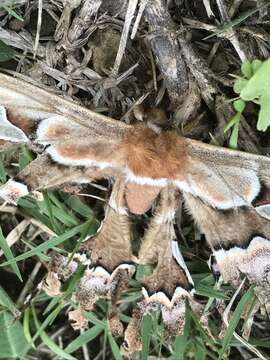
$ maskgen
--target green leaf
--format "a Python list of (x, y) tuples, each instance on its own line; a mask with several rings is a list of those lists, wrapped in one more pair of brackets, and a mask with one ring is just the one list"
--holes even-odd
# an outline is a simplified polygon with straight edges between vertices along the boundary
[(233, 103), (234, 108), (237, 112), (242, 113), (244, 111), (246, 103), (241, 99), (237, 99), (239, 100), (235, 100)]
[(15, 56), (15, 52), (12, 48), (7, 45), (2, 41), (0, 39), (0, 62), (5, 62), (11, 59)]
[(247, 303), (251, 300), (254, 295), (254, 291), (252, 286), (249, 289), (243, 296), (239, 302), (230, 320), (229, 326), (227, 330), (226, 334), (223, 340), (222, 348), (219, 353), (219, 358), (217, 359), (221, 360), (233, 336), (233, 334), (240, 319), (243, 311)]
[(247, 83), (245, 87), (241, 90), (240, 95), (241, 98), (246, 101), (250, 101), (260, 97), (264, 92), (264, 91), (268, 89), (270, 84), (270, 59), (269, 59), (264, 62), (263, 63), (252, 77)]
[(224, 129), (224, 133), (225, 133), (230, 129), (236, 124), (240, 122), (241, 114), (242, 113), (236, 113), (231, 119), (228, 123)]
[(257, 129), (261, 131), (266, 131), (267, 129), (270, 125), (270, 83), (269, 85), (269, 89), (265, 90), (265, 91), (260, 98), (259, 103), (260, 101), (260, 108), (258, 120), (257, 125)]
[(260, 68), (263, 63), (261, 60), (256, 59), (252, 61), (252, 69), (253, 73), (256, 73), (259, 68)]
[(29, 150), (24, 146), (23, 145), (22, 152), (19, 156), (19, 167), (20, 171), (24, 169), (34, 158)]
[(252, 77), (253, 73), (252, 65), (250, 61), (244, 61), (241, 66), (241, 71), (244, 76), (249, 79), (250, 78)]
[[(62, 349), (48, 336), (44, 330), (40, 332), (40, 336), (44, 344), (46, 344), (48, 348), (62, 359), (71, 360), (76, 360), (76, 358), (71, 355), (67, 353)], [(38, 321), (34, 307), (32, 307), (32, 312), (36, 328), (38, 330), (40, 329), (40, 325)]]
[(24, 335), (23, 328), (21, 324), (18, 320), (14, 320), (13, 316), (9, 312), (5, 311), (0, 313), (0, 358), (5, 359), (18, 358), (25, 349), (27, 347), (27, 343), (26, 339)]
[(11, 264), (13, 264), (17, 262), (33, 256), (35, 255), (39, 255), (44, 252), (60, 244), (76, 235), (85, 229), (85, 226), (89, 226), (88, 222), (85, 223), (78, 226), (77, 226), (63, 234), (59, 236), (54, 237), (46, 242), (43, 243), (31, 250), (14, 258), (9, 259), (9, 261), (5, 262), (2, 264), (0, 266), (5, 266)]
[(43, 322), (36, 333), (33, 337), (31, 341), (32, 342), (29, 342), (24, 350), (21, 355), (22, 357), (26, 355), (33, 345), (35, 341), (40, 335), (45, 328), (52, 323), (63, 308), (64, 308), (65, 304), (60, 303), (53, 311)]
[(189, 335), (191, 332), (191, 311), (189, 307), (186, 308), (184, 330), (183, 334), (176, 337), (173, 346), (174, 350), (173, 355), (168, 359), (173, 360), (185, 360), (185, 354), (189, 341)]
[(21, 281), (23, 281), (21, 276), (20, 271), (16, 263), (15, 259), (11, 250), (4, 236), (3, 235), (1, 227), (0, 228), (0, 246), (3, 251), (4, 254), (8, 261), (11, 261), (11, 264), (10, 264), (13, 270), (17, 276)]
[[(30, 328), (30, 309), (31, 308), (27, 307), (24, 312), (23, 320), (23, 324), (24, 334), (28, 343), (30, 343), (32, 342), (32, 338)], [(32, 344), (32, 347), (35, 348), (35, 346), (36, 345)]]
[(233, 128), (230, 138), (229, 145), (229, 147), (233, 149), (237, 149), (238, 139), (239, 127), (239, 123), (236, 123)]
[(143, 265), (145, 264), (139, 264), (136, 271), (136, 280), (138, 281), (142, 281), (144, 277), (149, 275), (153, 273), (153, 269), (154, 269), (153, 265), (149, 264)]
[(98, 337), (98, 336), (104, 329), (105, 328), (98, 325), (95, 325), (89, 329), (86, 331), (85, 331), (68, 345), (64, 350), (67, 353), (72, 353), (88, 343)]
[(17, 2), (15, 1), (10, 1), (9, 4), (9, 6), (7, 5), (4, 5), (2, 4), (3, 7), (7, 12), (18, 20), (23, 22), (24, 20), (21, 16), (17, 14), (14, 10), (9, 7), (10, 5), (11, 6), (15, 3)]
[(7, 180), (6, 173), (3, 161), (1, 154), (0, 155), (0, 179), (1, 183), (4, 183), (2, 184), (6, 183)]
[(108, 331), (108, 334), (107, 332), (109, 342), (113, 355), (116, 360), (123, 360), (123, 358), (121, 354), (120, 350), (115, 340), (110, 331)]
[(248, 80), (247, 79), (239, 78), (241, 79), (237, 79), (234, 84), (233, 89), (236, 94), (240, 94), (243, 89), (244, 89), (248, 82)]
[(151, 315), (148, 314), (143, 317), (141, 329), (142, 346), (142, 350), (141, 359), (143, 360), (147, 360), (148, 358), (150, 345), (150, 341), (152, 332), (152, 319)]
[(20, 313), (19, 311), (4, 289), (0, 286), (0, 305), (7, 308), (14, 316), (18, 316)]
[(257, 129), (264, 131), (267, 129), (270, 124), (270, 79), (270, 58), (269, 60), (264, 61), (243, 89), (241, 90), (240, 95), (241, 98), (246, 101), (254, 101), (257, 99), (259, 99), (260, 108), (259, 117), (257, 125)]

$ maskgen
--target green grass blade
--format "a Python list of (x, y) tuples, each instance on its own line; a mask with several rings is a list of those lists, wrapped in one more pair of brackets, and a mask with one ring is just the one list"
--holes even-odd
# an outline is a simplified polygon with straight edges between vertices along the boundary
[[(4, 236), (3, 235), (1, 227), (0, 228), (0, 246), (6, 258), (10, 264), (11, 267), (17, 276), (20, 280), (21, 281), (23, 281), (21, 276), (20, 271), (16, 263), (16, 261), (10, 248), (8, 245), (6, 240)], [(0, 265), (2, 266), (7, 265), (7, 261), (6, 263)]]
[(98, 337), (101, 332), (104, 331), (104, 327), (102, 327), (99, 325), (95, 325), (89, 329), (86, 331), (85, 331), (79, 336), (74, 340), (64, 349), (66, 353), (72, 353), (88, 343)]
[(18, 310), (13, 302), (4, 289), (0, 286), (0, 305), (7, 308), (14, 316), (18, 316), (20, 313), (20, 311)]
[(221, 351), (220, 349), (218, 360), (224, 359), (223, 358), (233, 336), (233, 334), (241, 317), (241, 315), (246, 305), (254, 296), (254, 291), (253, 287), (250, 287), (249, 289), (243, 296), (239, 302), (236, 308), (230, 321), (230, 323), (225, 336), (223, 340), (222, 347)]
[[(69, 354), (64, 350), (62, 349), (48, 336), (44, 330), (40, 332), (40, 336), (44, 344), (46, 344), (48, 348), (62, 359), (71, 360), (76, 360), (78, 359)], [(32, 311), (34, 322), (37, 330), (41, 329), (40, 328), (40, 325), (38, 321), (36, 313), (34, 308), (33, 306)]]
[(149, 353), (151, 336), (152, 332), (152, 319), (151, 315), (148, 314), (143, 317), (141, 329), (142, 348), (142, 352), (141, 356), (142, 360), (147, 360), (148, 358)]
[(108, 339), (113, 355), (116, 360), (123, 360), (123, 358), (120, 352), (120, 350), (115, 340), (110, 331), (107, 332), (108, 336)]
[(85, 229), (85, 226), (89, 226), (88, 222), (85, 223), (80, 225), (79, 225), (68, 231), (64, 234), (56, 237), (54, 237), (46, 242), (41, 244), (33, 249), (29, 251), (14, 258), (14, 257), (8, 261), (0, 265), (1, 266), (5, 266), (11, 264), (13, 264), (17, 262), (36, 255), (39, 255), (44, 252), (70, 239)]

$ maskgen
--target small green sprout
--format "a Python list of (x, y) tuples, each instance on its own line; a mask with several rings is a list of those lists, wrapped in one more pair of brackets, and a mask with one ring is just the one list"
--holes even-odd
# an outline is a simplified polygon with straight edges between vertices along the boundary
[(233, 103), (234, 109), (236, 110), (236, 114), (231, 118), (224, 130), (226, 132), (232, 128), (229, 146), (233, 148), (237, 147), (238, 134), (241, 115), (245, 108), (247, 101), (251, 101), (259, 105), (260, 107), (257, 124), (257, 129), (260, 131), (266, 131), (270, 124), (270, 59), (263, 62), (257, 59), (251, 62), (249, 61), (242, 63), (241, 70), (243, 76), (236, 79), (233, 89), (235, 93), (240, 96)]

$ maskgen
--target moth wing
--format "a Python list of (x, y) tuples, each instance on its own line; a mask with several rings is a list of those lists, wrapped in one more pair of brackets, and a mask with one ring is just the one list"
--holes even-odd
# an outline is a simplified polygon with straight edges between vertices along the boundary
[(179, 183), (180, 188), (185, 192), (189, 193), (196, 197), (200, 198), (205, 203), (215, 208), (223, 210), (241, 207), (242, 206), (256, 206), (257, 197), (266, 198), (270, 188), (270, 158), (263, 156), (251, 154), (239, 151), (222, 148), (206, 144), (190, 139), (186, 139), (188, 159), (188, 168), (185, 180)]
[(48, 146), (46, 150), (53, 160), (64, 165), (87, 166), (94, 166), (107, 167), (113, 160), (117, 166), (121, 156), (117, 156), (119, 142), (125, 132), (130, 126), (91, 111), (68, 100), (50, 93), (33, 85), (4, 74), (0, 74), (0, 106), (1, 110), (0, 119), (0, 140), (15, 142), (26, 142), (30, 140), (35, 140), (38, 144), (42, 144)]
[(193, 184), (195, 180), (200, 181), (193, 191), (183, 191), (186, 206), (190, 211), (212, 249), (216, 263), (215, 269), (219, 271), (224, 281), (238, 287), (242, 281), (243, 275), (247, 277), (250, 283), (255, 285), (255, 292), (261, 304), (269, 308), (270, 284), (269, 277), (270, 245), (270, 218), (269, 213), (270, 195), (270, 159), (264, 156), (254, 155), (204, 144), (193, 140), (187, 140), (187, 150), (190, 157), (198, 167), (190, 175), (189, 184)]

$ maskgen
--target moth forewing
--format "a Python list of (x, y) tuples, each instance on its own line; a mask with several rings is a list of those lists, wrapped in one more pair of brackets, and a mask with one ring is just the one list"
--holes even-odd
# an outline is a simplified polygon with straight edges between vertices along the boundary
[[(0, 105), (4, 106), (8, 111), (15, 111), (20, 119), (20, 111), (25, 122), (30, 121), (38, 121), (50, 118), (55, 115), (60, 115), (67, 119), (70, 123), (74, 122), (78, 125), (91, 132), (91, 136), (94, 138), (102, 137), (108, 140), (119, 137), (129, 126), (85, 108), (67, 99), (53, 94), (29, 83), (4, 74), (0, 72)], [(20, 127), (20, 123), (16, 123), (16, 119), (13, 119), (14, 125)]]

